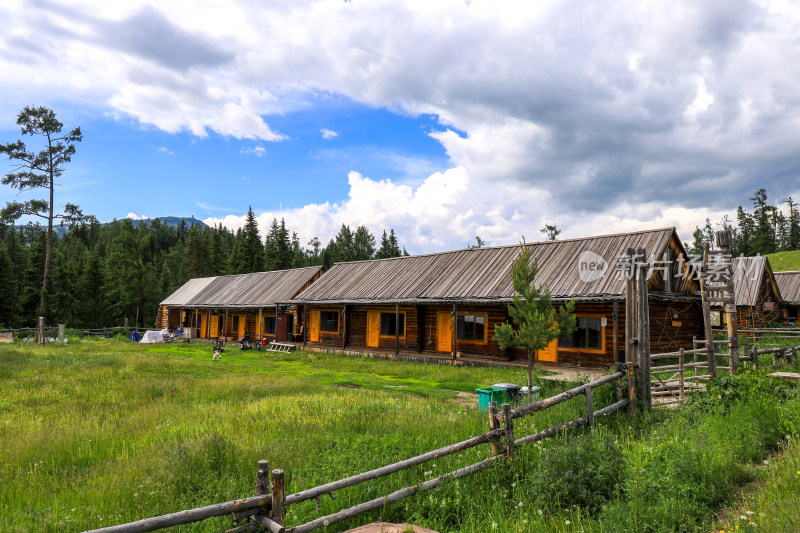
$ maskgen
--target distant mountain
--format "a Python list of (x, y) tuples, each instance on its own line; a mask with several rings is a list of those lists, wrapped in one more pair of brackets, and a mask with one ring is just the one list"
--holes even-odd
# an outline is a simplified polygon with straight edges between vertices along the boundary
[(167, 216), (165, 217), (157, 217), (153, 219), (132, 219), (133, 226), (137, 226), (144, 222), (150, 223), (154, 220), (159, 220), (160, 222), (169, 226), (176, 227), (183, 221), (187, 227), (191, 227), (194, 224), (198, 224), (203, 227), (207, 226), (203, 221), (193, 217), (187, 217)]
[[(143, 223), (151, 224), (154, 220), (158, 220), (162, 223), (174, 227), (178, 227), (181, 221), (185, 222), (187, 228), (194, 224), (198, 224), (203, 227), (208, 226), (201, 220), (191, 217), (165, 216), (167, 217), (160, 217), (144, 219), (131, 219), (133, 226), (136, 227)], [(54, 236), (61, 238), (68, 231), (68, 227), (64, 226), (54, 225)], [(36, 224), (29, 224), (24, 226), (14, 226), (18, 231), (21, 227), (30, 228), (34, 228), (38, 227), (42, 231), (46, 229), (46, 225)], [(101, 225), (106, 225), (119, 222), (125, 219), (117, 219), (111, 222), (102, 222)]]

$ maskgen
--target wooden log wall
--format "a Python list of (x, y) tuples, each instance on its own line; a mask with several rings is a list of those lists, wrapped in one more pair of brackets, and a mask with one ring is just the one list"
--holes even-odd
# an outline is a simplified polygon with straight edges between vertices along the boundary
[(704, 338), (702, 308), (699, 302), (680, 302), (650, 301), (650, 351), (654, 354), (676, 351), (681, 348), (688, 349), (694, 348), (692, 340), (695, 336), (699, 339)]
[[(650, 301), (651, 330), (651, 351), (655, 353), (673, 351), (680, 348), (691, 349), (693, 337), (703, 338), (701, 307), (698, 302), (678, 302)], [(452, 304), (442, 305), (426, 305), (400, 306), (400, 312), (406, 315), (405, 336), (399, 339), (400, 351), (421, 353), (450, 353), (450, 349), (443, 352), (438, 351), (439, 323), (438, 314), (452, 312)], [(614, 329), (613, 302), (576, 303), (576, 315), (594, 318), (605, 318), (604, 337), (604, 350), (558, 349), (558, 364), (606, 367), (614, 363)], [(527, 353), (524, 349), (513, 348), (505, 351), (492, 339), (495, 326), (509, 320), (506, 304), (490, 305), (469, 305), (457, 306), (457, 314), (483, 314), (487, 315), (486, 332), (486, 342), (458, 340), (457, 349), (461, 354), (496, 358), (500, 360), (527, 360)], [(356, 306), (350, 305), (347, 309), (347, 348), (367, 350), (367, 316), (369, 309), (394, 314), (394, 306)], [(340, 318), (339, 333), (320, 332), (320, 342), (312, 345), (341, 349), (343, 345), (342, 310), (339, 306)], [(625, 334), (625, 302), (619, 302), (618, 309), (617, 348), (624, 350)], [(390, 351), (395, 349), (395, 336), (380, 336), (378, 351)], [(338, 310), (327, 305), (314, 310)], [(312, 309), (309, 305), (309, 315)]]

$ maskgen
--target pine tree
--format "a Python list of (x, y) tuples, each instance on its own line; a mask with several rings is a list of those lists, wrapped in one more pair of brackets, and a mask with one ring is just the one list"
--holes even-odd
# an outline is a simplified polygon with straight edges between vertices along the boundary
[(265, 270), (265, 261), (264, 248), (252, 208), (249, 206), (245, 224), (242, 230), (239, 253), (241, 263), (237, 273), (245, 273), (260, 272)]
[(0, 245), (0, 327), (4, 327), (9, 328), (17, 325), (19, 316), (19, 300), (17, 280), (14, 275), (14, 266), (6, 245), (3, 241)]
[(0, 153), (6, 154), (13, 163), (13, 171), (2, 178), (2, 183), (13, 187), (22, 192), (28, 190), (45, 189), (49, 194), (49, 198), (29, 200), (23, 202), (11, 201), (0, 212), (0, 220), (16, 220), (25, 215), (31, 215), (47, 220), (47, 231), (39, 309), (42, 314), (46, 313), (48, 287), (53, 240), (53, 224), (55, 219), (79, 220), (84, 217), (77, 205), (65, 203), (63, 214), (55, 213), (54, 194), (56, 179), (63, 175), (65, 165), (70, 162), (76, 150), (74, 145), (82, 140), (81, 128), (76, 128), (65, 134), (61, 134), (63, 126), (53, 111), (45, 107), (26, 107), (18, 114), (17, 121), (23, 135), (37, 135), (46, 138), (46, 147), (38, 152), (29, 152), (22, 140), (4, 145), (0, 144)]
[(787, 233), (787, 250), (796, 250), (800, 249), (800, 212), (798, 212), (798, 205), (793, 200), (791, 196), (789, 196), (784, 201), (788, 207), (789, 211), (786, 222), (787, 226), (786, 235)]
[(752, 216), (754, 223), (754, 232), (752, 240), (753, 252), (763, 255), (775, 252), (774, 239), (774, 229), (772, 223), (772, 217), (773, 207), (767, 203), (767, 194), (765, 189), (761, 187), (750, 200), (753, 201), (754, 211)]
[(511, 274), (514, 291), (513, 302), (508, 307), (508, 312), (517, 328), (507, 322), (495, 327), (494, 339), (504, 351), (515, 345), (526, 349), (528, 357), (528, 368), (527, 366), (529, 402), (532, 384), (532, 370), (536, 352), (546, 348), (552, 340), (571, 333), (575, 327), (576, 319), (574, 315), (575, 301), (571, 301), (557, 309), (552, 303), (549, 290), (546, 286), (538, 288), (534, 282), (537, 269), (536, 261), (531, 261), (529, 249), (523, 239), (520, 253), (511, 266)]
[(80, 296), (80, 318), (79, 323), (88, 328), (94, 328), (110, 325), (107, 320), (107, 313), (108, 303), (106, 299), (106, 281), (105, 266), (97, 253), (93, 250), (88, 253), (84, 262), (78, 283), (78, 292)]
[(201, 277), (207, 277), (211, 275), (213, 270), (211, 262), (212, 256), (201, 233), (199, 225), (193, 224), (189, 230), (186, 239), (185, 258), (185, 280)]

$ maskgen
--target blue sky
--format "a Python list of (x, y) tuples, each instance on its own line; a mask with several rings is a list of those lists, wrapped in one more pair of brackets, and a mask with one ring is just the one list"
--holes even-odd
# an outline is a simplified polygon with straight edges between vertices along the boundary
[[(85, 138), (61, 181), (56, 202), (75, 202), (102, 220), (132, 216), (190, 215), (236, 229), (251, 204), (263, 229), (273, 217), (283, 217), (304, 243), (314, 236), (327, 241), (342, 224), (366, 225), (376, 234), (393, 227), (409, 251), (417, 253), (464, 247), (478, 235), (490, 245), (537, 239), (543, 223), (558, 224), (564, 238), (675, 225), (685, 239), (708, 218), (715, 223), (763, 186), (774, 201), (800, 194), (800, 98), (800, 10), (793, 2), (743, 0), (663, 3), (616, 1), (469, 2), (405, 0), (287, 2), (246, 0), (206, 1), (5, 0), (0, 13), (0, 143), (19, 138), (15, 116), (24, 105), (49, 105), (68, 127), (81, 126)], [(0, 203), (15, 198), (14, 190), (0, 186)]]

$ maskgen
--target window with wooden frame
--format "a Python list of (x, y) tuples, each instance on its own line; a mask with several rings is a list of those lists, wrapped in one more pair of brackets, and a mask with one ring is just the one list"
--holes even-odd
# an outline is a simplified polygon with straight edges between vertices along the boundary
[(595, 350), (602, 350), (603, 342), (603, 331), (602, 318), (588, 317), (576, 317), (576, 328), (571, 335), (558, 338), (558, 348), (564, 348)]
[(193, 317), (193, 327), (199, 330), (201, 329), (202, 321), (202, 315), (198, 314), (194, 314)]
[(486, 332), (487, 314), (457, 314), (456, 330), (457, 340), (461, 341), (486, 342)]
[(339, 311), (320, 311), (320, 331), (330, 333), (338, 333), (339, 327)]
[(276, 317), (272, 316), (267, 316), (263, 318), (264, 322), (262, 334), (274, 335), (276, 331)]
[(397, 324), (395, 312), (380, 312), (380, 336), (389, 336), (393, 337), (397, 336), (401, 337), (405, 337), (405, 313), (403, 312), (399, 313), (399, 332), (396, 333), (396, 328)]

